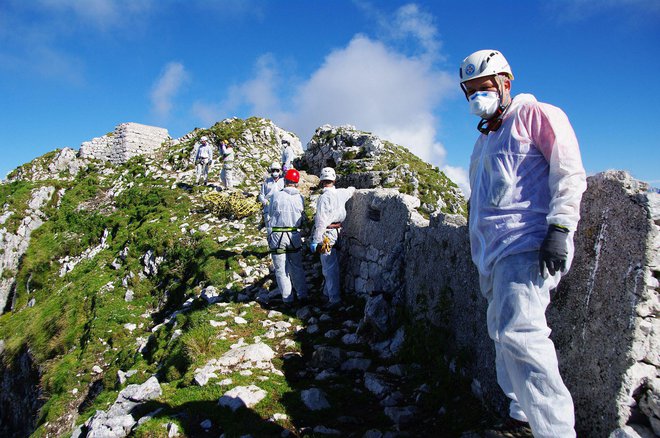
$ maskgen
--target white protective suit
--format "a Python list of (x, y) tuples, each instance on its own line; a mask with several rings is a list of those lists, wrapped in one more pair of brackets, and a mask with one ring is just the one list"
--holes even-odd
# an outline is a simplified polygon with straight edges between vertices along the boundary
[(268, 224), (269, 230), (268, 242), (275, 270), (276, 280), (284, 302), (289, 303), (293, 301), (292, 293), (292, 282), (299, 299), (305, 299), (308, 292), (302, 262), (302, 241), (299, 230), (301, 225), (304, 206), (304, 200), (297, 188), (289, 186), (280, 191), (273, 192), (267, 206), (269, 220)]
[(223, 158), (223, 167), (221, 173), (221, 179), (223, 184), (225, 188), (233, 188), (233, 175), (234, 153), (233, 147), (229, 146), (230, 145), (221, 144), (220, 148), (220, 152)]
[(295, 151), (291, 145), (287, 145), (284, 149), (282, 153), (282, 157), (281, 158), (283, 165), (282, 171), (285, 172), (289, 169), (293, 168), (293, 161), (296, 157)]
[(199, 182), (201, 178), (204, 182), (205, 185), (208, 181), (208, 176), (209, 170), (213, 160), (213, 148), (209, 142), (199, 145), (196, 149), (195, 163), (196, 165), (196, 183), (200, 183)]
[(516, 96), (503, 118), (502, 126), (498, 130), (479, 137), (475, 145), (470, 164), (470, 182), (471, 188), (469, 224), (472, 258), (480, 273), (481, 290), (488, 301), (487, 319), (489, 335), (495, 342), (498, 383), (511, 400), (510, 417), (529, 422), (535, 437), (575, 437), (572, 399), (559, 374), (556, 354), (544, 313), (550, 300), (549, 293), (559, 283), (561, 272), (544, 279), (539, 269), (539, 250), (550, 224), (557, 224), (569, 229), (567, 270), (570, 265), (574, 251), (572, 238), (578, 222), (581, 197), (587, 185), (577, 140), (566, 115), (556, 107), (538, 102), (531, 94)]
[(337, 251), (335, 244), (339, 237), (340, 232), (340, 228), (332, 229), (326, 228), (331, 225), (343, 222), (346, 216), (346, 212), (345, 205), (355, 191), (355, 187), (343, 188), (338, 189), (332, 186), (324, 188), (323, 192), (317, 201), (317, 208), (315, 218), (315, 227), (312, 236), (312, 243), (322, 244), (324, 236), (328, 238), (332, 247), (331, 251), (320, 255), (322, 270), (325, 280), (323, 292), (328, 298), (331, 305), (341, 301), (340, 294), (340, 280), (339, 263)]
[(268, 206), (269, 198), (277, 191), (281, 191), (284, 187), (284, 179), (281, 175), (276, 181), (272, 176), (267, 176), (261, 186), (259, 195), (258, 196), (258, 200), (262, 203), (263, 209), (263, 213), (264, 225), (268, 226), (269, 221), (268, 212)]

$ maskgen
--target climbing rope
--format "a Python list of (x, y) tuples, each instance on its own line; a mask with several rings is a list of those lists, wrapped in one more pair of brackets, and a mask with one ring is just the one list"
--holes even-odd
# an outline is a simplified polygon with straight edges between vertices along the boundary
[(262, 205), (254, 198), (245, 196), (239, 192), (223, 193), (212, 191), (214, 192), (205, 193), (202, 197), (206, 208), (213, 213), (221, 217), (240, 219), (250, 216), (260, 211)]

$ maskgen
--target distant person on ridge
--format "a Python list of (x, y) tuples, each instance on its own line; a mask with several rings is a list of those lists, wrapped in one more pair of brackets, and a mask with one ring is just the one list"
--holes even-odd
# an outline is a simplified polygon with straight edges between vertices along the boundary
[(291, 169), (286, 172), (284, 179), (284, 189), (273, 192), (268, 201), (267, 214), (269, 221), (267, 225), (269, 231), (268, 242), (274, 267), (276, 280), (285, 304), (292, 304), (294, 300), (292, 293), (292, 284), (296, 291), (298, 299), (302, 301), (307, 300), (308, 294), (305, 276), (302, 264), (302, 241), (299, 229), (302, 223), (304, 208), (304, 200), (297, 188), (300, 176), (298, 170)]
[(200, 180), (203, 180), (205, 185), (207, 184), (209, 170), (213, 160), (213, 148), (208, 140), (208, 137), (202, 136), (200, 139), (200, 143), (197, 147), (197, 150), (195, 158), (196, 172), (196, 179), (195, 184), (199, 184)]
[(270, 175), (265, 178), (261, 186), (259, 195), (258, 196), (258, 200), (262, 203), (263, 209), (264, 226), (268, 226), (268, 211), (267, 209), (270, 196), (275, 192), (283, 189), (285, 181), (282, 175), (282, 170), (280, 164), (277, 162), (273, 162), (269, 169)]
[(587, 185), (577, 140), (567, 116), (558, 108), (538, 101), (530, 93), (511, 97), (512, 70), (503, 55), (495, 50), (480, 50), (466, 57), (460, 66), (460, 81), (472, 114), (482, 118), (477, 128), (481, 133), (475, 144), (470, 163), (470, 195), (469, 227), (472, 258), (479, 271), (481, 290), (488, 302), (487, 321), (489, 335), (495, 342), (497, 380), (503, 391), (511, 400), (508, 421), (485, 434), (489, 437), (528, 436), (554, 438), (575, 437), (573, 400), (559, 373), (557, 357), (545, 316), (550, 299), (550, 290), (557, 286), (562, 275), (569, 269), (574, 253), (573, 238), (579, 219), (581, 197)]
[(311, 240), (310, 247), (312, 252), (319, 252), (325, 281), (323, 292), (328, 299), (328, 308), (337, 308), (341, 302), (340, 291), (340, 279), (339, 260), (336, 243), (340, 235), (341, 227), (346, 215), (345, 205), (355, 191), (354, 187), (337, 189), (335, 186), (336, 176), (335, 170), (330, 167), (324, 167), (320, 174), (320, 183), (323, 191), (317, 201), (317, 208), (315, 218), (315, 225)]
[(223, 167), (221, 173), (221, 180), (223, 185), (225, 189), (229, 189), (233, 187), (233, 175), (234, 155), (234, 151), (231, 143), (223, 140), (220, 145), (220, 152), (222, 159)]
[(284, 172), (294, 167), (292, 163), (295, 158), (296, 158), (296, 154), (294, 150), (289, 141), (290, 140), (283, 139), (282, 142), (283, 147), (282, 156), (282, 168)]

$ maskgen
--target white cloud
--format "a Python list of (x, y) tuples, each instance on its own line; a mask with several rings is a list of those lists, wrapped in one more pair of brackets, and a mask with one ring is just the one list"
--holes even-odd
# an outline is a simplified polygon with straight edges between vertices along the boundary
[[(308, 77), (286, 91), (292, 96), (285, 101), (281, 97), (283, 75), (272, 55), (263, 56), (257, 61), (253, 78), (229, 88), (225, 99), (218, 103), (197, 102), (192, 109), (207, 125), (229, 116), (240, 110), (244, 113), (269, 117), (277, 124), (299, 135), (303, 143), (310, 139), (316, 128), (324, 124), (342, 125), (349, 124), (406, 147), (421, 158), (442, 167), (446, 155), (444, 147), (437, 139), (437, 128), (440, 123), (434, 111), (446, 97), (454, 95), (455, 82), (452, 74), (437, 68), (435, 61), (442, 58), (439, 49), (441, 45), (431, 18), (414, 5), (405, 5), (391, 17), (382, 17), (372, 8), (367, 11), (382, 23), (389, 22), (389, 29), (396, 29), (380, 41), (364, 35), (355, 35), (345, 47), (337, 49), (327, 55), (322, 65)], [(397, 48), (396, 40), (414, 41), (414, 47), (409, 51)], [(452, 175), (465, 179), (459, 168), (451, 168)]]
[(173, 100), (183, 84), (188, 80), (188, 75), (183, 64), (176, 62), (170, 62), (165, 67), (162, 73), (152, 88), (150, 96), (152, 104), (152, 108), (154, 112), (159, 118), (164, 119), (168, 117), (173, 106)]
[(455, 183), (456, 183), (463, 193), (466, 199), (469, 198), (471, 192), (470, 188), (469, 179), (469, 174), (464, 168), (445, 165), (440, 169)]
[(418, 40), (426, 56), (438, 56), (441, 44), (438, 38), (438, 34), (432, 15), (422, 12), (416, 4), (408, 4), (398, 9), (395, 14), (393, 22), (384, 24), (393, 34), (394, 38), (402, 38), (411, 37)]
[(323, 65), (300, 87), (294, 100), (295, 113), (289, 117), (293, 130), (308, 138), (319, 125), (326, 124), (353, 124), (359, 129), (372, 132), (385, 138), (406, 146), (422, 158), (439, 164), (444, 157), (444, 148), (434, 140), (438, 121), (432, 111), (447, 93), (452, 84), (447, 73), (434, 69), (432, 65), (420, 58), (408, 57), (390, 49), (380, 42), (358, 35), (343, 49), (334, 51), (327, 56)]
[(197, 117), (206, 125), (210, 125), (225, 117), (239, 112), (244, 106), (248, 107), (251, 115), (280, 120), (287, 117), (280, 110), (281, 101), (277, 93), (279, 85), (279, 75), (275, 59), (272, 54), (265, 54), (257, 59), (253, 77), (242, 83), (230, 86), (227, 92), (227, 97), (220, 103), (210, 103), (202, 101), (196, 101), (192, 108), (193, 114)]

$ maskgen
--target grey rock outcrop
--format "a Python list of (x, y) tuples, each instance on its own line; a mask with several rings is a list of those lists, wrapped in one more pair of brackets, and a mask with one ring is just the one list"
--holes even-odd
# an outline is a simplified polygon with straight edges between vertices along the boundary
[(65, 147), (58, 152), (48, 166), (49, 176), (58, 175), (63, 172), (67, 173), (71, 177), (75, 177), (82, 168), (86, 165), (86, 161), (78, 157), (78, 153), (71, 148)]
[[(660, 423), (656, 406), (659, 370), (658, 358), (660, 330), (657, 317), (660, 312), (658, 293), (660, 238), (657, 194), (624, 172), (607, 172), (589, 178), (581, 212), (582, 219), (575, 237), (576, 253), (572, 268), (555, 293), (547, 313), (565, 382), (573, 395), (576, 408), (576, 428), (581, 436), (605, 436), (639, 417), (657, 428)], [(451, 360), (450, 367), (472, 380), (475, 393), (488, 405), (504, 413), (507, 403), (496, 382), (493, 345), (487, 334), (485, 317), (487, 304), (480, 292), (477, 272), (470, 259), (467, 220), (461, 216), (436, 214), (426, 221), (416, 216), (414, 206), (400, 195), (382, 190), (357, 191), (347, 206), (348, 215), (344, 224), (342, 264), (345, 268), (344, 286), (348, 290), (361, 294), (377, 292), (392, 295), (394, 303), (402, 303), (407, 314), (447, 339), (445, 355)], [(372, 318), (371, 325), (378, 328), (378, 320)]]
[[(660, 275), (660, 220), (658, 220), (657, 193), (649, 192), (646, 184), (635, 180), (624, 172), (610, 171), (588, 178), (588, 191), (583, 196), (580, 222), (575, 240), (576, 250), (572, 268), (558, 287), (548, 314), (566, 383), (574, 397), (580, 429), (602, 434), (626, 424), (630, 418), (640, 414), (640, 400), (647, 394), (658, 396), (660, 361), (660, 326), (658, 318), (660, 311), (658, 279)], [(660, 419), (658, 412), (642, 411), (641, 415), (646, 416), (651, 423)], [(585, 416), (582, 412), (593, 412), (592, 418)]]
[(14, 274), (18, 268), (20, 260), (27, 250), (30, 242), (31, 234), (43, 224), (47, 216), (40, 210), (52, 199), (56, 187), (48, 186), (43, 186), (33, 190), (25, 211), (16, 212), (9, 210), (3, 216), (4, 220), (0, 224), (4, 223), (12, 214), (22, 218), (15, 232), (11, 232), (5, 227), (0, 228), (0, 315), (7, 305), (8, 299), (15, 282)]
[(0, 436), (6, 437), (15, 436), (29, 436), (34, 430), (38, 413), (44, 402), (40, 381), (40, 370), (30, 351), (22, 351), (10, 364), (0, 352)]
[(118, 164), (124, 163), (134, 156), (151, 154), (160, 149), (164, 142), (171, 140), (167, 130), (162, 128), (134, 123), (124, 123), (117, 126), (113, 133), (84, 142), (81, 145), (79, 154), (81, 158), (91, 158)]
[(416, 207), (427, 213), (441, 210), (446, 212), (459, 213), (464, 211), (464, 199), (458, 187), (438, 169), (422, 161), (403, 147), (381, 139), (377, 136), (367, 132), (360, 131), (350, 125), (337, 126), (323, 125), (317, 129), (313, 137), (308, 143), (303, 160), (311, 174), (318, 175), (323, 167), (335, 167), (338, 173), (337, 187), (353, 186), (359, 189), (368, 189), (380, 187), (397, 188), (403, 193), (418, 197), (422, 202)]
[(207, 383), (210, 378), (217, 378), (218, 374), (223, 374), (238, 370), (246, 370), (255, 368), (269, 370), (275, 369), (271, 361), (275, 356), (275, 352), (266, 344), (259, 342), (259, 343), (247, 345), (235, 348), (229, 351), (217, 359), (210, 360), (205, 366), (194, 371), (194, 379), (198, 385), (203, 386)]
[(98, 411), (85, 423), (74, 431), (73, 435), (82, 438), (120, 438), (128, 436), (135, 425), (138, 424), (138, 420), (133, 417), (132, 413), (135, 408), (147, 401), (156, 399), (162, 394), (162, 390), (156, 377), (151, 377), (147, 381), (140, 385), (135, 384), (128, 386), (120, 392), (116, 400), (110, 408), (106, 411)]

